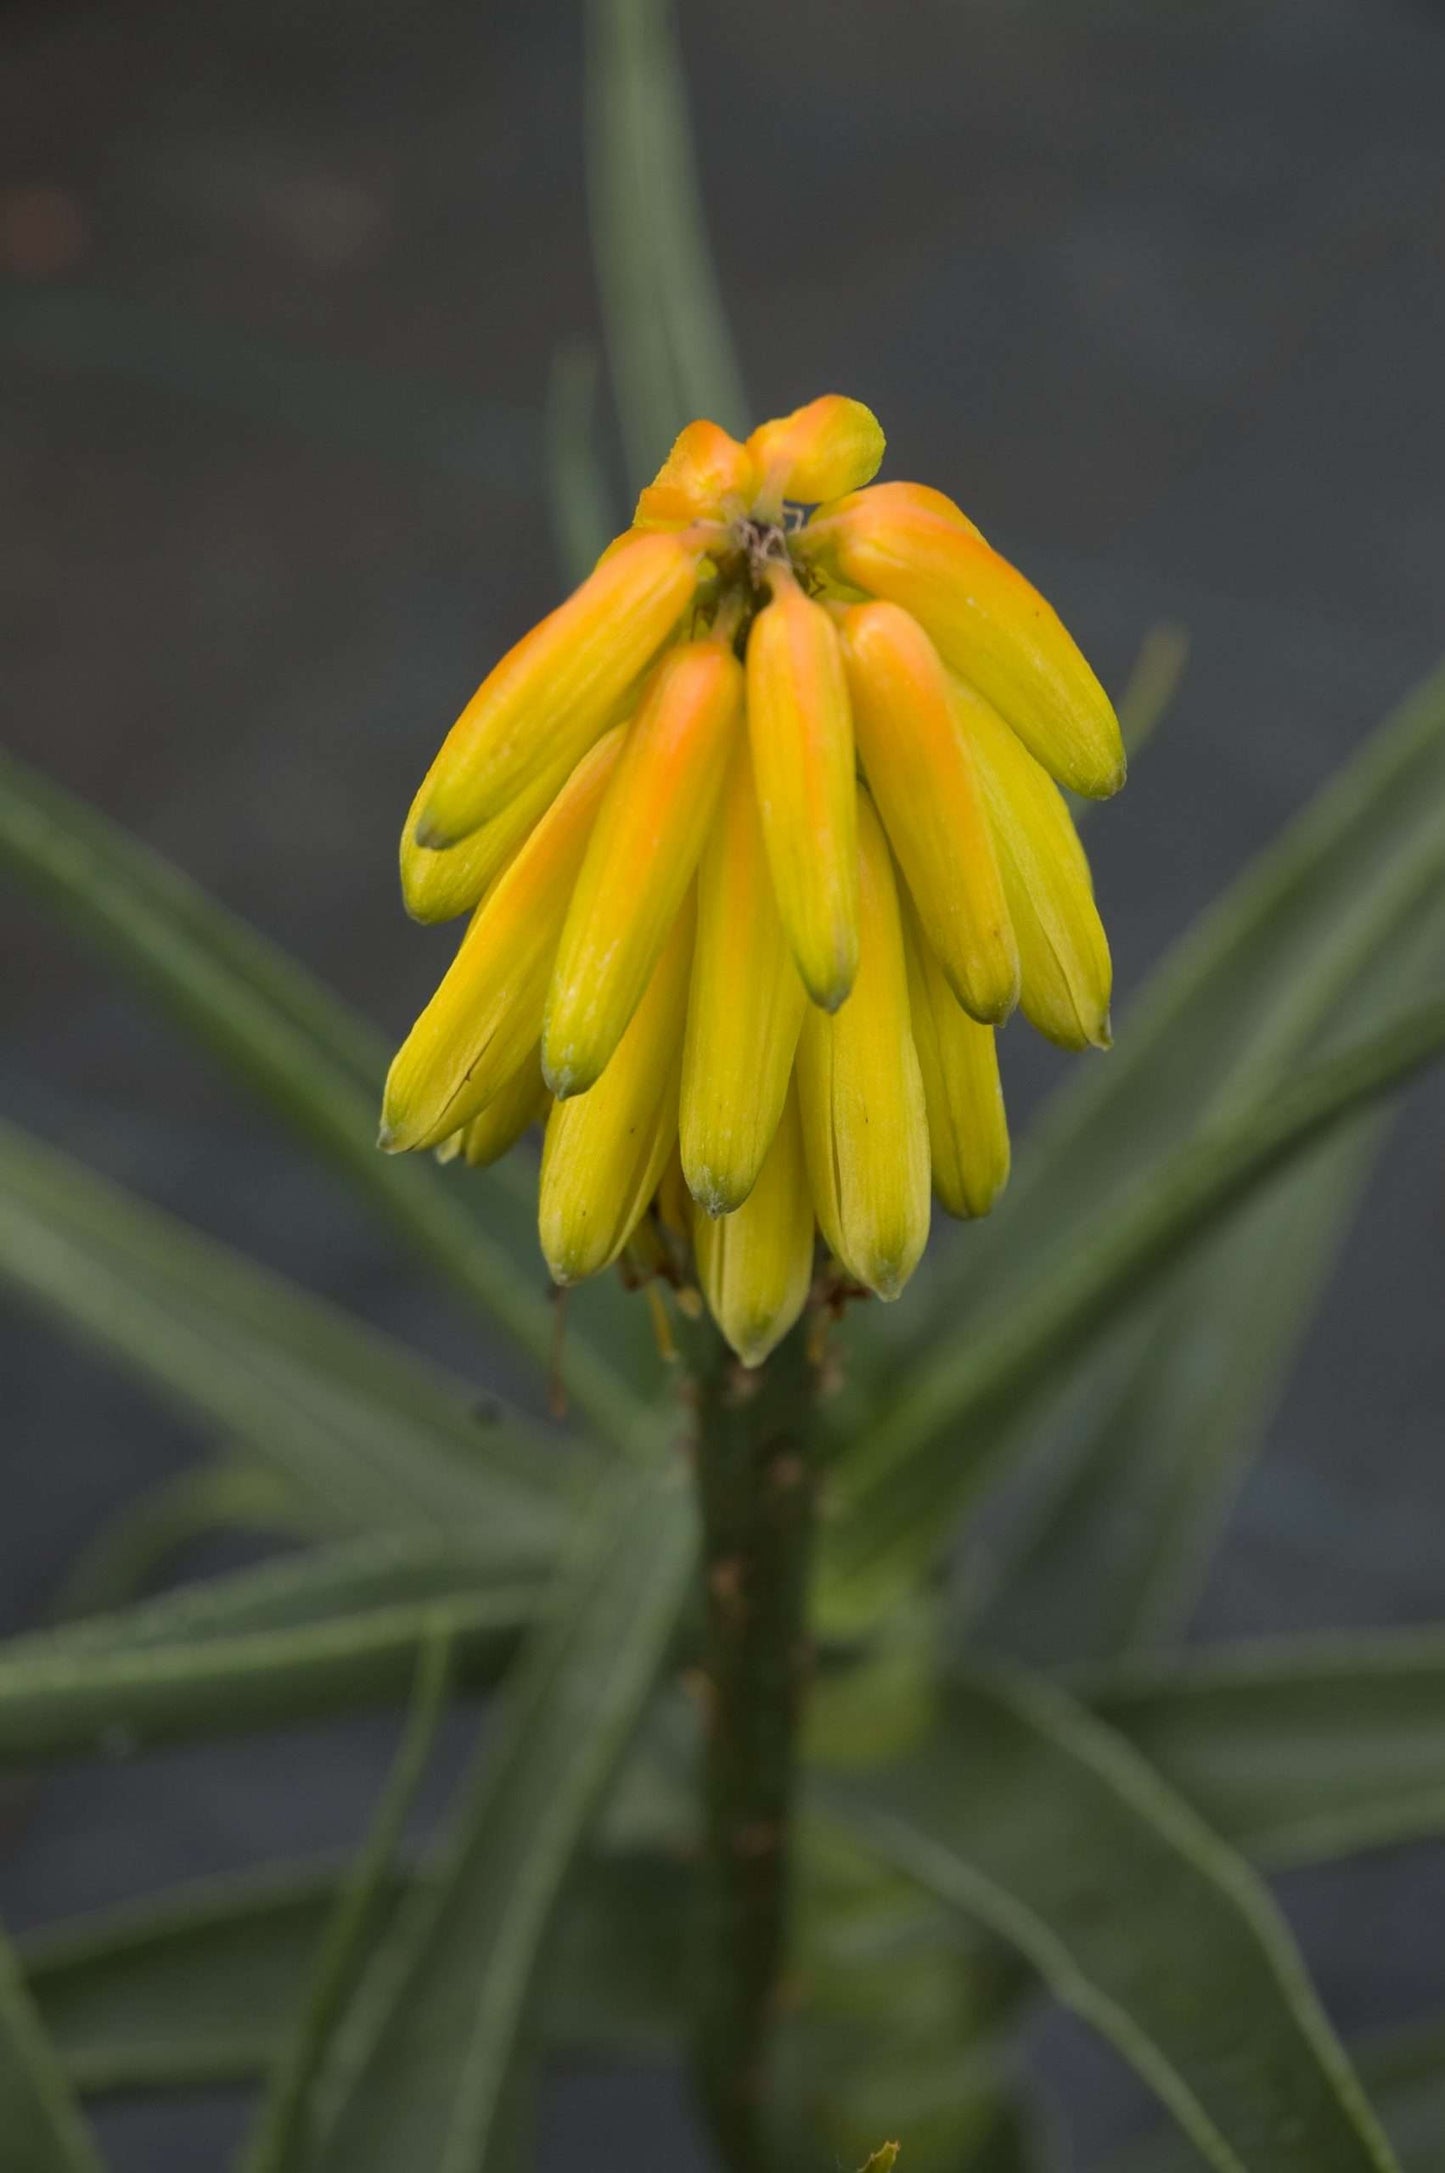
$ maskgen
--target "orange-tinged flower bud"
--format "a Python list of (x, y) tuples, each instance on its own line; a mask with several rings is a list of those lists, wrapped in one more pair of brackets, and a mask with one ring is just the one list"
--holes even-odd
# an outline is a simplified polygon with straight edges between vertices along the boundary
[(675, 648), (664, 658), (651, 678), (591, 833), (560, 941), (547, 1001), (543, 1041), (543, 1067), (554, 1092), (563, 1097), (587, 1091), (606, 1067), (637, 1005), (697, 866), (731, 755), (742, 734), (743, 671), (726, 642), (712, 638)]
[(699, 520), (730, 520), (743, 513), (757, 489), (757, 473), (750, 451), (717, 424), (702, 419), (689, 424), (678, 436), (652, 484), (640, 492), (633, 523), (638, 528), (683, 526)]
[(886, 442), (878, 420), (863, 403), (835, 394), (823, 396), (785, 416), (762, 424), (746, 443), (758, 476), (760, 510), (767, 513), (781, 507), (783, 500), (812, 504), (842, 496), (868, 483), (881, 464)]
[(383, 1100), (382, 1145), (393, 1151), (435, 1144), (485, 1108), (523, 1062), (540, 1035), (547, 986), (580, 855), (620, 753), (625, 732), (619, 726), (588, 753), (476, 913), (452, 965), (393, 1061)]
[(683, 1025), (691, 960), (694, 914), (690, 898), (679, 915), (642, 999), (607, 1069), (589, 1092), (554, 1104), (544, 1142), (539, 1205), (539, 1227), (543, 1252), (555, 1281), (568, 1285), (600, 1271), (619, 1255), (654, 1195), (676, 1143)]
[(923, 1084), (911, 1030), (908, 985), (897, 893), (886, 838), (869, 802), (859, 796), (860, 952), (856, 982), (849, 1000), (834, 1017), (809, 1007), (798, 1047), (797, 1076), (809, 1179), (823, 1237), (847, 1271), (886, 1300), (898, 1297), (925, 1247), (930, 1219), (930, 1156)]
[(1118, 723), (1106, 693), (1052, 608), (1011, 565), (957, 521), (927, 509), (887, 501), (886, 488), (849, 497), (805, 530), (807, 546), (849, 583), (901, 605), (919, 619), (949, 665), (989, 701), (1055, 778), (1087, 797), (1107, 797), (1123, 783), (1126, 763)]
[(548, 768), (579, 759), (607, 727), (619, 699), (673, 631), (694, 590), (703, 550), (692, 533), (638, 533), (614, 554), (609, 553), (569, 599), (520, 640), (483, 683), (448, 736), (429, 773), (416, 834), (420, 844), (437, 849), (452, 844), (494, 816)]
[[(923, 513), (947, 520), (982, 541), (982, 532), (956, 502), (944, 492), (932, 486), (902, 480), (872, 485), (867, 490), (867, 502), (875, 519), (886, 514), (905, 517), (911, 513)], [(850, 492), (846, 498), (818, 506), (816, 518), (818, 523), (825, 524), (832, 515), (843, 510), (856, 494)]]
[(893, 603), (875, 602), (848, 608), (841, 616), (841, 638), (858, 750), (874, 801), (926, 932), (959, 1001), (979, 1020), (1005, 1019), (1018, 999), (1019, 962), (991, 831), (973, 758), (959, 723), (951, 683), (932, 643), (912, 616)]
[(710, 1310), (732, 1349), (748, 1368), (761, 1364), (800, 1316), (811, 1285), (815, 1245), (813, 1206), (807, 1175), (796, 1093), (790, 1093), (756, 1182), (743, 1206), (717, 1219), (698, 1209), (694, 1217), (694, 1243), (699, 1275)]
[(485, 1168), (501, 1158), (549, 1109), (551, 1098), (542, 1074), (539, 1049), (534, 1047), (529, 1056), (490, 1102), (464, 1127), (460, 1136), (461, 1151), (470, 1166)]
[(1108, 1046), (1111, 963), (1107, 941), (1094, 899), (1088, 864), (1064, 798), (1045, 772), (998, 716), (968, 688), (956, 684), (961, 720), (975, 754), (990, 816), (1021, 961), (1021, 1009), (1039, 1031), (1065, 1047)]
[(683, 1171), (693, 1196), (710, 1216), (736, 1211), (752, 1190), (782, 1112), (807, 999), (779, 916), (766, 857), (748, 744), (743, 738), (736, 752), (698, 873), (696, 946), (688, 1011), (681, 1098), (680, 1140)]
[(843, 1002), (852, 986), (858, 955), (858, 878), (855, 763), (851, 714), (837, 633), (826, 608), (806, 597), (789, 570), (780, 568), (772, 578), (772, 597), (750, 629), (746, 655), (749, 736), (764, 837), (779, 912), (806, 988), (816, 1003), (831, 1012)]
[(962, 1218), (986, 1215), (1007, 1181), (1010, 1167), (1010, 1145), (993, 1027), (977, 1023), (959, 1004), (914, 915), (903, 900), (912, 1030), (922, 1075), (928, 1123), (933, 1191), (948, 1213)]

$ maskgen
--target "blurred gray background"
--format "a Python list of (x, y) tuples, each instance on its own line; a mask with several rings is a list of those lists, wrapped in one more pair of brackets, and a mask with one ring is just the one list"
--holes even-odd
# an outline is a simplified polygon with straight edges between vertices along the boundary
[[(155, 843), (395, 1031), (410, 1022), (446, 948), (404, 922), (393, 875), (397, 825), (433, 745), (489, 661), (558, 594), (540, 472), (542, 387), (557, 344), (598, 336), (583, 214), (580, 17), (567, 5), (48, 0), (0, 8), (0, 558), (6, 735), (18, 750)], [(1091, 838), (1124, 1010), (1150, 963), (1445, 648), (1445, 13), (1421, 0), (918, 0), (895, 10), (867, 0), (684, 0), (682, 16), (711, 226), (758, 416), (832, 388), (866, 398), (889, 431), (888, 472), (945, 486), (1041, 584), (1116, 688), (1151, 621), (1183, 621), (1194, 650), (1181, 700)], [(1222, 1635), (1445, 1617), (1440, 1105), (1427, 1088), (1410, 1102), (1212, 1579), (1201, 1628)], [(20, 899), (4, 898), (0, 1109), (184, 1215), (486, 1379), (492, 1363), (450, 1305), (286, 1138)], [(356, 1834), (385, 1763), (390, 1731), (372, 1723), (58, 1774), (0, 1830), (0, 1909), (19, 1928), (200, 1872), (337, 1845)], [(186, 1425), (4, 1303), (0, 1316), (6, 1442), (0, 1628), (35, 1619), (75, 1551), (130, 1496), (206, 1447)], [(1445, 2002), (1445, 1851), (1412, 1849), (1284, 1885), (1329, 2006), (1347, 2030)], [(673, 2079), (565, 2077), (546, 2107), (544, 2165), (702, 2165)], [(1070, 2027), (1048, 2024), (1034, 2049), (1083, 2167), (1141, 2113), (1133, 2088)], [(241, 2128), (237, 2103), (117, 2107), (100, 2124), (118, 2173), (214, 2166)], [(1006, 1044), (1012, 1102), (1021, 1114), (1059, 1068), (1018, 1031)]]

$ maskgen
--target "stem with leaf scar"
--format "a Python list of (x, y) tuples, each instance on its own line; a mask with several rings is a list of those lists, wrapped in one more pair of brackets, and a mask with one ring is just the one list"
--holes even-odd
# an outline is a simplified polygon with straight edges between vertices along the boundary
[(786, 1933), (797, 1722), (812, 1663), (807, 1621), (808, 1575), (816, 1491), (813, 1444), (819, 1372), (806, 1316), (761, 1369), (750, 1372), (709, 1332), (695, 1359), (697, 1467), (702, 1516), (705, 1578), (706, 1856), (699, 1954), (696, 2065), (702, 2099), (729, 2173), (758, 2173), (766, 2158), (762, 2129), (767, 2057)]

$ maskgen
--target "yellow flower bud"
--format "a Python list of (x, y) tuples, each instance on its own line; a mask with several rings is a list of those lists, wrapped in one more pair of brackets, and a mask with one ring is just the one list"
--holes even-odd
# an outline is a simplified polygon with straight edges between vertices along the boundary
[(875, 602), (849, 608), (841, 614), (841, 637), (858, 750), (872, 795), (924, 928), (958, 1000), (980, 1021), (1006, 1018), (1018, 999), (1019, 961), (976, 767), (957, 717), (952, 687), (932, 642), (913, 618), (894, 604)]
[(1010, 1166), (1010, 1145), (993, 1028), (976, 1022), (959, 1004), (914, 915), (903, 900), (912, 1030), (923, 1082), (929, 1134), (933, 1191), (948, 1213), (964, 1218), (985, 1215), (1007, 1182)]
[(798, 1045), (797, 1078), (809, 1177), (822, 1235), (846, 1271), (886, 1300), (898, 1297), (925, 1247), (930, 1219), (930, 1157), (923, 1083), (910, 1025), (909, 993), (897, 893), (886, 839), (870, 803), (860, 794), (858, 818), (860, 873), (860, 954), (856, 981), (850, 998), (833, 1017), (809, 1006)]
[(730, 758), (742, 730), (743, 671), (726, 642), (712, 639), (677, 647), (663, 659), (650, 680), (589, 838), (562, 934), (547, 1000), (542, 1064), (554, 1092), (564, 1097), (588, 1090), (607, 1065), (639, 1001), (697, 866)]
[(1124, 781), (1125, 757), (1116, 716), (1101, 685), (1052, 608), (1012, 566), (958, 521), (927, 508), (898, 502), (885, 487), (846, 498), (805, 531), (807, 549), (854, 586), (897, 603), (918, 618), (949, 666), (993, 706), (1055, 778), (1086, 797), (1108, 797)]
[(382, 1145), (393, 1151), (435, 1144), (467, 1122), (499, 1093), (539, 1039), (547, 987), (578, 864), (604, 791), (622, 751), (623, 729), (618, 726), (585, 757), (474, 916), (452, 965), (393, 1061), (383, 1100)]
[(881, 463), (887, 441), (876, 418), (863, 403), (835, 394), (822, 396), (786, 416), (762, 424), (746, 442), (759, 482), (759, 509), (766, 514), (780, 508), (784, 499), (811, 505), (842, 496), (868, 483)]
[(444, 742), (427, 778), (416, 831), (418, 843), (435, 849), (453, 844), (498, 813), (544, 771), (562, 762), (575, 763), (607, 728), (617, 701), (673, 631), (694, 590), (703, 549), (690, 532), (637, 534), (603, 560), (572, 596), (518, 642), (483, 683)]
[(744, 738), (737, 749), (697, 878), (697, 929), (683, 1066), (680, 1125), (682, 1166), (690, 1191), (709, 1215), (731, 1213), (749, 1196), (781, 1116), (807, 999), (774, 900), (755, 795), (750, 751)]
[(543, 1252), (555, 1281), (566, 1285), (602, 1270), (622, 1251), (657, 1188), (676, 1143), (683, 1025), (692, 952), (694, 911), (690, 898), (680, 912), (642, 999), (607, 1069), (587, 1093), (554, 1103), (544, 1142), (539, 1203), (539, 1228)]
[(750, 503), (758, 484), (751, 452), (719, 426), (701, 419), (688, 425), (678, 436), (652, 484), (640, 492), (633, 523), (638, 528), (685, 526), (699, 520), (734, 519)]
[(807, 1176), (796, 1093), (790, 1093), (755, 1185), (741, 1208), (716, 1219), (697, 1209), (693, 1221), (694, 1245), (701, 1283), (710, 1310), (734, 1352), (748, 1368), (762, 1363), (800, 1316), (811, 1285), (815, 1245), (813, 1207)]
[(1095, 903), (1088, 864), (1064, 799), (1047, 774), (993, 710), (969, 689), (955, 683), (960, 716), (979, 768), (1020, 956), (1022, 1011), (1040, 1032), (1065, 1047), (1108, 1046), (1112, 970), (1108, 944)]
[(539, 1049), (535, 1049), (490, 1102), (462, 1129), (460, 1147), (469, 1166), (486, 1167), (499, 1159), (536, 1123), (546, 1115), (551, 1098), (541, 1071)]
[(841, 1004), (852, 986), (858, 958), (856, 792), (852, 723), (837, 633), (826, 609), (806, 596), (785, 567), (772, 580), (772, 597), (750, 629), (746, 655), (749, 735), (764, 838), (779, 912), (805, 986), (815, 1002), (831, 1012)]

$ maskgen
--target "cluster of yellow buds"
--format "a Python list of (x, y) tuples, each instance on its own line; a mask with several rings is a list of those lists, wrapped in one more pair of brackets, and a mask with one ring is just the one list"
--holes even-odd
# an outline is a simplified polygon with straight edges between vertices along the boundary
[(944, 494), (910, 483), (873, 484), (884, 436), (866, 406), (831, 394), (738, 440), (706, 420), (690, 425), (589, 578), (495, 666), (447, 737), (409, 812), (400, 850), (405, 903), (421, 921), (472, 913), (456, 959), (394, 1061), (386, 1090), (381, 1144), (392, 1150), (436, 1147), (487, 1163), (545, 1116), (539, 1214), (542, 1249), (556, 1282), (575, 1283), (626, 1255), (696, 1282), (743, 1362), (759, 1364), (801, 1313), (814, 1281), (818, 1231), (841, 1275), (887, 1299), (899, 1294), (926, 1244), (932, 1194), (954, 1215), (986, 1213), (1010, 1163), (994, 1031), (1018, 1004), (1040, 1031), (1068, 1047), (1107, 1043), (1110, 965), (1087, 865), (1060, 787), (1102, 798), (1123, 782), (1124, 754), (1110, 701), (1052, 609)]

